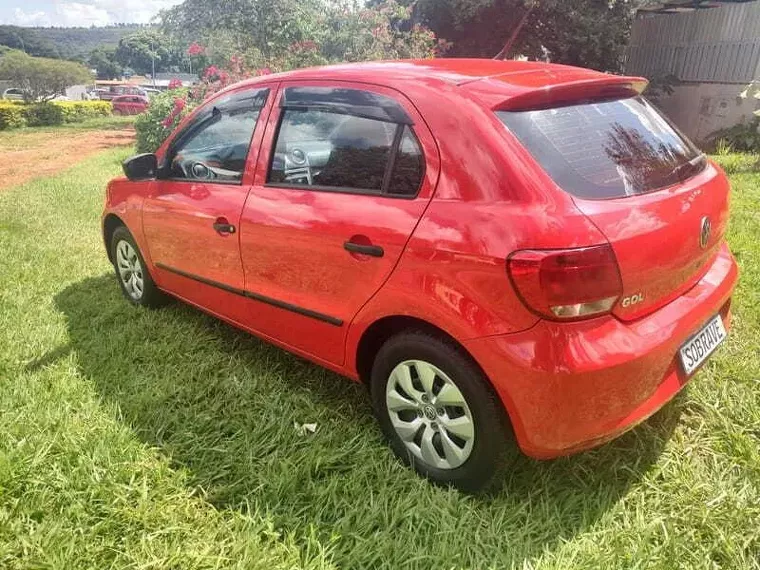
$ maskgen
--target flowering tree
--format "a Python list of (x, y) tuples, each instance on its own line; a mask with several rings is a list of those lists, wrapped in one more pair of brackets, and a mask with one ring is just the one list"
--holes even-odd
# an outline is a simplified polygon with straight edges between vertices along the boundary
[[(194, 66), (201, 66), (200, 83), (190, 90), (174, 89), (178, 85), (171, 85), (168, 93), (154, 97), (147, 113), (139, 117), (136, 123), (139, 150), (146, 152), (154, 151), (189, 111), (207, 98), (227, 86), (247, 78), (297, 68), (338, 62), (388, 59), (429, 58), (444, 52), (449, 46), (427, 28), (412, 22), (412, 9), (394, 0), (378, 0), (371, 8), (361, 7), (356, 0), (297, 0), (297, 9), (285, 10), (294, 0), (242, 0), (238, 3), (228, 3), (221, 0), (186, 0), (164, 14), (164, 28), (179, 38), (194, 30), (199, 35), (189, 43), (186, 54)], [(264, 30), (257, 27), (263, 21), (270, 22), (270, 28)], [(252, 15), (259, 19), (243, 25)]]

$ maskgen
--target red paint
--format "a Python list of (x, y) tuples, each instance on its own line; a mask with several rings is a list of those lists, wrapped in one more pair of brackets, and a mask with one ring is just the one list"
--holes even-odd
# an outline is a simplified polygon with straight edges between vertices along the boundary
[(147, 98), (139, 95), (123, 95), (115, 97), (111, 100), (112, 104), (112, 113), (118, 115), (135, 115), (143, 112), (149, 107), (149, 102)]
[[(537, 98), (543, 105), (612, 88), (641, 89), (637, 78), (615, 78), (591, 71), (547, 64), (480, 60), (432, 60), (428, 61), (358, 64), (298, 71), (248, 80), (214, 96), (265, 86), (271, 90), (258, 121), (240, 185), (168, 181), (129, 182), (121, 178), (110, 183), (105, 213), (118, 216), (134, 235), (159, 286), (210, 313), (353, 379), (358, 379), (357, 348), (367, 328), (380, 319), (395, 316), (414, 317), (434, 325), (459, 341), (484, 370), (508, 410), (520, 447), (534, 457), (552, 457), (601, 443), (643, 420), (670, 399), (686, 381), (676, 358), (678, 347), (709, 319), (721, 311), (728, 325), (730, 299), (737, 277), (736, 265), (724, 241), (728, 212), (728, 185), (724, 175), (714, 164), (682, 184), (644, 195), (604, 201), (578, 200), (560, 189), (496, 117), (493, 110)], [(413, 199), (277, 187), (265, 184), (280, 116), (279, 100), (283, 88), (293, 85), (339, 86), (370, 91), (394, 98), (412, 119), (427, 165), (419, 194)], [(591, 319), (563, 323), (543, 318), (523, 304), (507, 274), (507, 258), (517, 251), (589, 248), (593, 246), (612, 247), (622, 283), (622, 298), (643, 292), (643, 300)], [(382, 258), (358, 254), (343, 249), (345, 241), (383, 247)], [(699, 244), (699, 224), (704, 215), (712, 217), (712, 238), (703, 250)], [(161, 264), (219, 283), (230, 291), (184, 277), (156, 266)], [(258, 300), (257, 295), (321, 315), (322, 319)], [(222, 218), (237, 228), (236, 233), (222, 235), (211, 226)], [(184, 119), (179, 129), (195, 118), (197, 111)], [(156, 153), (161, 161), (169, 141)]]

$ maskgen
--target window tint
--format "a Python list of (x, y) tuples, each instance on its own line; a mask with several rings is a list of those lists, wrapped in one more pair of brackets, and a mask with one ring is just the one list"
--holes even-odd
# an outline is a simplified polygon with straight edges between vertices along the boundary
[(239, 182), (242, 178), (249, 147), (256, 124), (267, 95), (266, 90), (253, 98), (250, 93), (242, 96), (228, 98), (214, 106), (210, 111), (201, 115), (178, 139), (178, 143), (171, 150), (168, 177), (176, 179), (205, 180), (216, 182)]
[(395, 160), (387, 191), (391, 194), (410, 196), (416, 196), (422, 180), (424, 168), (423, 154), (416, 138), (409, 127), (404, 127), (403, 133)]
[(268, 182), (380, 191), (382, 186), (397, 126), (393, 123), (323, 110), (286, 109), (283, 114)]
[(614, 198), (644, 193), (673, 184), (700, 171), (706, 163), (699, 151), (672, 126), (642, 97), (600, 102), (532, 111), (514, 112), (501, 111), (496, 114), (531, 153), (559, 186), (575, 196), (594, 199)]

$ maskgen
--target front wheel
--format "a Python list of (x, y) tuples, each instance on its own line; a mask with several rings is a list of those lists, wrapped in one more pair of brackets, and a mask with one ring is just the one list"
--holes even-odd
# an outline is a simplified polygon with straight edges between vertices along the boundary
[(154, 308), (164, 305), (169, 298), (155, 285), (147, 269), (145, 262), (133, 237), (126, 227), (120, 226), (114, 231), (111, 241), (111, 257), (120, 286), (125, 297), (134, 304)]
[(499, 484), (500, 476), (506, 466), (517, 454), (508, 421), (501, 404), (479, 368), (460, 347), (444, 338), (421, 331), (410, 331), (393, 336), (379, 350), (372, 369), (371, 386), (373, 406), (381, 427), (396, 455), (422, 475), (438, 483), (452, 485), (466, 492), (479, 492)]

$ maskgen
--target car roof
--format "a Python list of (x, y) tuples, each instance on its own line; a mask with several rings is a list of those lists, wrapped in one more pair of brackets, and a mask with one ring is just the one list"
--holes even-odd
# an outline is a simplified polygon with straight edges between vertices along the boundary
[(411, 83), (428, 85), (432, 89), (443, 84), (459, 86), (478, 97), (489, 106), (513, 97), (530, 94), (548, 88), (559, 86), (622, 83), (637, 83), (636, 90), (640, 91), (646, 83), (642, 78), (621, 77), (587, 69), (543, 62), (458, 58), (439, 58), (437, 59), (382, 61), (342, 64), (301, 69), (275, 74), (256, 77), (231, 86), (223, 91), (247, 85), (253, 86), (264, 81), (279, 80), (343, 80), (378, 84), (404, 91), (404, 86)]
[[(539, 62), (459, 58), (442, 58), (438, 59), (381, 61), (340, 64), (300, 69), (271, 75), (255, 77), (246, 83), (255, 83), (264, 79), (294, 80), (299, 79), (337, 79), (363, 81), (370, 79), (389, 85), (427, 78), (437, 80), (451, 84), (460, 85), (486, 78), (508, 74), (523, 74), (544, 71), (556, 71), (578, 69), (562, 65)], [(582, 70), (593, 75), (599, 73), (589, 70)]]

